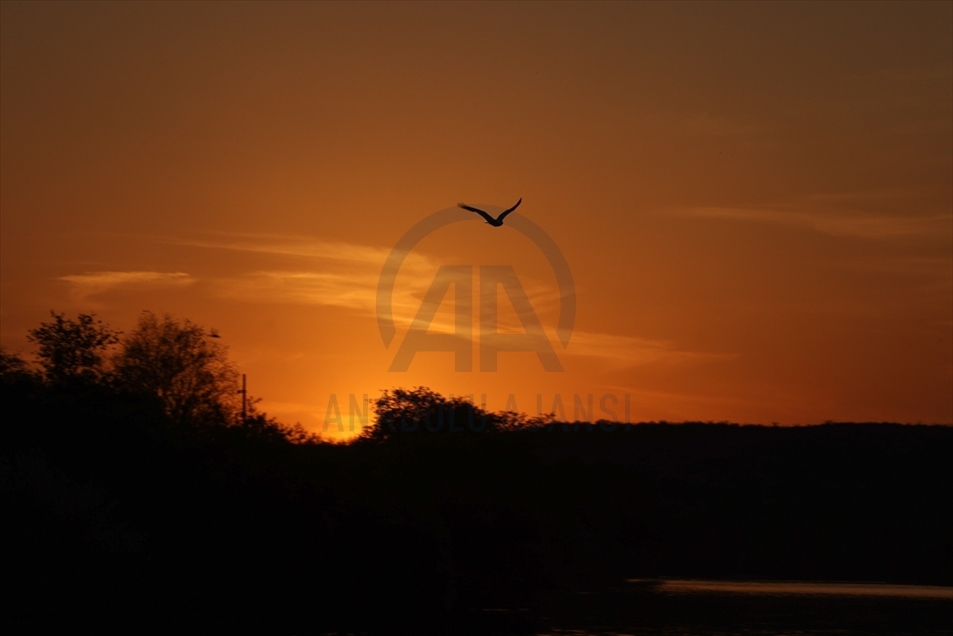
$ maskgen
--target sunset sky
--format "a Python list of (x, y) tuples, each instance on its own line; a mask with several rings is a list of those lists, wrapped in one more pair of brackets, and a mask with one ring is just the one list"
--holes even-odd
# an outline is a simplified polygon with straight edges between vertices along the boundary
[[(600, 396), (630, 397), (630, 420), (699, 420), (797, 424), (839, 421), (953, 422), (953, 3), (260, 3), (3, 3), (0, 111), (0, 335), (5, 348), (30, 356), (26, 332), (56, 312), (91, 313), (129, 333), (144, 309), (216, 328), (267, 413), (321, 431), (333, 393), (346, 413), (349, 394), (377, 397), (382, 389), (423, 385), (448, 395), (486, 395), (488, 409), (504, 409), (510, 394), (521, 412), (550, 411), (557, 393), (572, 420), (573, 396), (593, 395), (598, 419)], [(477, 338), (472, 372), (456, 372), (451, 352), (419, 353), (406, 373), (387, 372), (408, 325), (440, 265), (512, 265), (565, 371), (547, 373), (532, 352), (500, 353), (498, 372), (480, 372)], [(558, 245), (570, 266), (578, 298), (574, 331), (566, 349), (556, 339), (560, 291), (545, 254), (512, 227), (491, 228), (474, 215), (424, 238), (405, 259), (394, 292), (397, 338), (385, 348), (375, 316), (375, 291), (386, 256), (406, 231), (429, 215), (462, 202), (503, 209), (523, 197), (518, 212), (541, 227)], [(453, 295), (447, 297), (431, 329), (453, 330)], [(501, 290), (500, 322), (509, 330), (521, 331)], [(474, 336), (480, 316), (474, 274)]]

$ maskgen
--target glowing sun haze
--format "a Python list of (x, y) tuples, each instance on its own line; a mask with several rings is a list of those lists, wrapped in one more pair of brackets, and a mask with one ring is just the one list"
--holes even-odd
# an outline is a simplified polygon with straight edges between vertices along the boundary
[[(0, 336), (5, 347), (29, 355), (26, 330), (49, 318), (49, 310), (94, 313), (128, 332), (144, 308), (217, 328), (266, 412), (320, 431), (331, 393), (346, 407), (348, 394), (376, 396), (382, 388), (425, 385), (446, 394), (487, 394), (488, 408), (503, 409), (512, 393), (520, 410), (535, 414), (539, 393), (547, 411), (558, 393), (571, 411), (573, 395), (600, 395), (631, 396), (631, 420), (723, 420), (790, 424), (834, 420), (953, 423), (953, 3), (645, 4), (641, 3), (484, 3), (109, 4), (2, 3)], [(472, 372), (455, 372), (452, 353), (419, 353), (406, 374), (387, 369), (438, 267), (448, 265), (513, 265), (566, 371), (546, 374), (532, 352), (501, 353), (498, 373), (480, 373), (476, 342)], [(569, 262), (577, 291), (576, 327), (566, 350), (556, 340), (559, 301), (556, 277), (538, 248), (514, 229), (475, 222), (450, 225), (419, 242), (399, 272), (394, 299), (397, 339), (385, 349), (374, 314), (377, 280), (387, 254), (403, 233), (427, 215), (461, 202), (508, 207), (521, 197), (518, 211), (551, 235)], [(431, 330), (453, 330), (453, 305), (447, 297)], [(522, 330), (501, 292), (500, 330)]]

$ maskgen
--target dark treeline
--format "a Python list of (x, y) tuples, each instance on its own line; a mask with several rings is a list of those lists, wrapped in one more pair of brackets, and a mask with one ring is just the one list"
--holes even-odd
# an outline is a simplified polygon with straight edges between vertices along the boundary
[[(331, 444), (254, 411), (242, 421), (234, 406), (234, 371), (218, 346), (193, 324), (145, 314), (136, 331), (125, 338), (86, 316), (75, 322), (60, 316), (30, 333), (38, 348), (38, 368), (4, 352), (0, 366), (3, 416), (0, 479), (6, 530), (2, 566), (12, 590), (4, 600), (4, 618), (25, 625), (51, 620), (142, 621), (274, 632), (336, 630), (481, 631), (501, 616), (533, 616), (532, 610), (560, 593), (611, 589), (631, 578), (660, 577), (876, 581), (933, 584), (953, 584), (953, 428), (888, 424), (831, 424), (795, 428), (706, 424), (571, 425), (509, 413), (486, 413), (473, 405), (422, 389), (389, 391), (375, 404), (376, 421), (352, 444)], [(483, 609), (524, 608), (530, 612), (496, 614)]]

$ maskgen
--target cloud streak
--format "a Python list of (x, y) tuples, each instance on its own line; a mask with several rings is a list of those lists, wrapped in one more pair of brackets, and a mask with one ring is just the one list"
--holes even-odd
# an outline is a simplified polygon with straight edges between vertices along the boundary
[(218, 249), (284, 256), (315, 258), (333, 262), (373, 264), (377, 269), (381, 266), (391, 249), (356, 244), (320, 241), (309, 237), (298, 237), (281, 235), (221, 234), (219, 238), (201, 239), (161, 238), (163, 242), (184, 246), (212, 249)]
[(669, 364), (676, 365), (737, 358), (736, 354), (703, 353), (679, 349), (675, 343), (663, 340), (655, 340), (636, 337), (596, 333), (574, 332), (565, 355), (598, 358), (617, 368), (640, 366), (648, 364)]
[(160, 286), (186, 286), (195, 283), (196, 279), (189, 274), (182, 272), (122, 271), (102, 271), (63, 276), (57, 279), (70, 283), (72, 296), (75, 300), (82, 301), (91, 296), (103, 293), (118, 287), (133, 288)]
[[(230, 234), (208, 239), (189, 239), (163, 238), (164, 242), (205, 249), (219, 249), (290, 258), (301, 265), (289, 267), (286, 259), (283, 267), (263, 269), (234, 276), (208, 279), (217, 295), (233, 300), (256, 303), (283, 303), (332, 306), (351, 308), (366, 314), (374, 312), (376, 287), (381, 268), (391, 249), (346, 243), (333, 243), (307, 238), (276, 235), (252, 235)], [(438, 265), (424, 254), (408, 254), (401, 269), (401, 292), (395, 294), (395, 309), (406, 306), (409, 299), (424, 293)]]
[(789, 202), (755, 207), (695, 207), (670, 210), (671, 214), (689, 217), (723, 219), (779, 224), (807, 229), (828, 235), (869, 239), (883, 239), (916, 236), (933, 236), (949, 234), (953, 221), (953, 213), (939, 212), (910, 214), (906, 210), (919, 208), (909, 193), (890, 191), (822, 194), (803, 197)]
[[(177, 244), (209, 249), (225, 249), (280, 256), (300, 257), (311, 262), (309, 267), (260, 270), (230, 277), (210, 279), (209, 283), (217, 296), (239, 302), (276, 304), (281, 303), (347, 308), (367, 318), (376, 318), (376, 291), (381, 268), (388, 254), (389, 249), (342, 243), (329, 243), (294, 237), (264, 236), (227, 236), (220, 240), (175, 240)], [(583, 332), (576, 329), (566, 351), (551, 337), (558, 355), (596, 358), (615, 368), (655, 363), (684, 364), (727, 357), (721, 354), (698, 353), (679, 349), (674, 343), (627, 336)], [(393, 305), (395, 323), (402, 332), (409, 327), (440, 264), (425, 254), (409, 253), (404, 260), (394, 292)], [(557, 291), (550, 286), (532, 283), (523, 286), (536, 313), (551, 313), (558, 306)], [(455, 328), (453, 312), (441, 311), (429, 326), (428, 332), (452, 334)], [(523, 331), (514, 316), (501, 315), (498, 327), (503, 330)], [(390, 348), (396, 351), (401, 335)], [(474, 332), (478, 330), (474, 315)]]
[[(215, 278), (209, 281), (217, 295), (236, 301), (259, 303), (282, 303), (344, 307), (369, 316), (376, 316), (376, 290), (381, 269), (390, 249), (355, 244), (322, 242), (313, 239), (272, 235), (226, 235), (219, 239), (199, 240), (163, 239), (176, 244), (208, 249), (222, 249), (269, 255), (298, 257), (309, 263), (307, 267), (265, 269), (230, 277)], [(405, 256), (394, 293), (393, 305), (395, 323), (404, 327), (410, 324), (440, 264), (426, 254), (411, 252)], [(554, 306), (553, 290), (543, 285), (533, 284), (525, 289), (536, 311)], [(430, 327), (432, 332), (449, 333), (453, 331), (453, 318), (439, 315)], [(513, 326), (502, 319), (501, 326)]]

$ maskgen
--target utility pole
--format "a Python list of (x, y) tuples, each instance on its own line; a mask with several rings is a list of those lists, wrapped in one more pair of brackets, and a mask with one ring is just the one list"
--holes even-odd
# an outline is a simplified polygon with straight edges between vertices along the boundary
[(246, 374), (242, 373), (242, 389), (238, 392), (242, 394), (242, 424), (245, 424), (247, 417), (247, 395), (246, 378)]
[[(236, 392), (242, 394), (242, 409), (241, 422), (243, 426), (247, 420), (247, 395), (246, 374), (242, 373), (242, 388)], [(221, 337), (216, 329), (210, 329), (207, 337), (216, 338), (216, 339)]]

